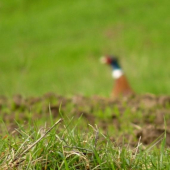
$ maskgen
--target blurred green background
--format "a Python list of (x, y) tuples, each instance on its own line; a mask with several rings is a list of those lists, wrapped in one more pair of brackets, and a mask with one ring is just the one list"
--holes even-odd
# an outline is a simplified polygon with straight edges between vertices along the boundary
[(170, 0), (159, 1), (151, 0), (106, 0), (64, 0), (60, 1), (54, 0), (0, 0), (0, 94), (10, 96), (18, 93), (26, 96), (35, 95), (40, 95), (47, 92), (53, 92), (64, 95), (80, 94), (89, 95), (98, 95), (109, 96), (114, 81), (111, 76), (111, 69), (99, 62), (100, 55), (109, 54), (114, 54), (120, 57), (121, 63), (132, 86), (137, 93), (141, 93), (170, 94), (170, 74), (169, 70), (170, 66), (170, 33), (170, 16), (169, 12)]

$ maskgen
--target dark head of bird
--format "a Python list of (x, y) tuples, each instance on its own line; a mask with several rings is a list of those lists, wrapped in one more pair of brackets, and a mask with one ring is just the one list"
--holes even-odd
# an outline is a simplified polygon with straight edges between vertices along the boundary
[(111, 65), (114, 70), (118, 69), (122, 69), (121, 68), (118, 61), (117, 57), (113, 56), (105, 55), (105, 56), (101, 58), (101, 62), (105, 64)]

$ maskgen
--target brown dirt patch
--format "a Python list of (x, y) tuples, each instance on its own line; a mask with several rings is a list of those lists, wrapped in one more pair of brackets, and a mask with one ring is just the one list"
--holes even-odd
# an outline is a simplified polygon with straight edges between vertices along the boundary
[[(155, 140), (165, 132), (164, 124), (166, 120), (166, 133), (167, 137), (166, 142), (169, 147), (170, 145), (170, 96), (156, 96), (151, 94), (139, 95), (133, 95), (128, 97), (115, 100), (98, 96), (87, 97), (80, 95), (76, 95), (72, 97), (67, 97), (61, 96), (53, 93), (49, 93), (39, 97), (31, 97), (25, 98), (21, 95), (17, 95), (10, 99), (4, 96), (0, 96), (0, 114), (3, 120), (7, 125), (7, 129), (11, 132), (16, 128), (16, 124), (14, 120), (16, 120), (20, 123), (27, 122), (30, 120), (30, 113), (31, 115), (31, 120), (35, 121), (43, 118), (44, 120), (48, 121), (50, 116), (49, 115), (49, 111), (54, 118), (62, 117), (74, 117), (75, 120), (81, 117), (85, 123), (93, 125), (97, 124), (100, 129), (105, 133), (109, 131), (114, 140), (117, 141), (123, 136), (133, 143), (138, 140), (140, 136), (143, 144), (147, 145)], [(129, 133), (130, 128), (133, 133)], [(3, 128), (0, 131), (3, 132)], [(83, 129), (83, 125), (81, 128)]]

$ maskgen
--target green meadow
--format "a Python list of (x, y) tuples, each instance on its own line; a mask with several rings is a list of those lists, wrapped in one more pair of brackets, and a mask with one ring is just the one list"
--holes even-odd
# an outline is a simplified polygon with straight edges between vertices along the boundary
[(170, 65), (169, 58), (170, 51), (169, 16), (169, 1), (139, 0), (141, 1), (127, 0), (120, 1), (112, 0), (105, 1), (103, 0), (94, 0), (80, 1), (76, 0), (68, 1), (57, 1), (51, 0), (51, 1), (5, 0), (1, 0), (0, 5), (0, 94), (11, 96), (18, 93), (26, 96), (35, 95), (40, 95), (50, 91), (64, 95), (80, 94), (89, 95), (98, 95), (109, 96), (113, 81), (110, 68), (104, 66), (99, 62), (99, 58), (105, 54), (110, 54), (117, 55), (120, 59), (122, 66), (134, 89), (138, 93), (170, 94), (169, 83), (169, 69)]
[[(63, 0), (59, 1), (51, 0), (0, 0), (0, 7), (0, 169), (36, 169), (51, 170), (55, 169), (72, 170), (111, 170), (123, 170), (128, 169), (145, 170), (170, 170), (169, 152), (170, 140), (170, 87), (169, 60), (170, 50), (170, 16), (169, 11), (170, 1), (166, 0), (161, 1), (149, 0), (83, 0)], [(100, 57), (106, 54), (117, 55), (125, 73), (136, 95), (114, 101), (109, 98), (114, 81), (111, 75), (111, 68), (100, 63)]]

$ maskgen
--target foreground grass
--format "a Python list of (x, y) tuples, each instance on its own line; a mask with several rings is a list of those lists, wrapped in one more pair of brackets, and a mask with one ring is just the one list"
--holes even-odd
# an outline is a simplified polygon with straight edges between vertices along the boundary
[(116, 143), (112, 142), (109, 137), (102, 134), (97, 127), (89, 126), (88, 132), (84, 133), (80, 132), (76, 127), (76, 125), (72, 126), (72, 120), (60, 119), (55, 123), (53, 123), (53, 119), (50, 120), (52, 124), (50, 128), (45, 126), (39, 129), (34, 123), (34, 126), (30, 126), (30, 130), (25, 130), (20, 124), (15, 133), (19, 133), (15, 137), (10, 134), (4, 136), (0, 138), (0, 168), (3, 169), (70, 169), (117, 169), (170, 169), (169, 150), (165, 148), (165, 141), (166, 135), (162, 140), (161, 145), (159, 149), (153, 144), (146, 148), (140, 143), (140, 139), (136, 144), (136, 147), (132, 148), (129, 146), (117, 146)]
[[(0, 96), (0, 116), (1, 120), (0, 125), (0, 169), (95, 169), (146, 169), (170, 169), (169, 154), (170, 125), (169, 118), (170, 114), (169, 110), (170, 96), (164, 96), (145, 95), (141, 96), (129, 96), (128, 101), (127, 98), (117, 100), (113, 100), (97, 96), (90, 97), (78, 96), (74, 96), (70, 98), (53, 94), (45, 94), (44, 96), (38, 97), (33, 97), (25, 98), (21, 96), (14, 96), (13, 100)], [(167, 124), (164, 126), (165, 119)]]

